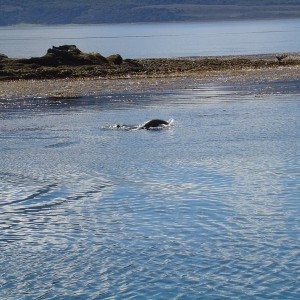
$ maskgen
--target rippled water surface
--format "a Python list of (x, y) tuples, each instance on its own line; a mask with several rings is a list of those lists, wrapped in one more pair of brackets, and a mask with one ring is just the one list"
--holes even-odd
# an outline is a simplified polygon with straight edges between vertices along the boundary
[[(53, 99), (1, 100), (0, 115), (0, 299), (265, 299), (300, 299), (300, 248), (300, 167), (300, 119), (299, 92), (281, 85), (260, 88), (249, 86), (244, 89), (203, 86), (198, 89), (128, 94), (112, 94), (89, 98), (67, 99)], [(114, 124), (126, 124), (130, 128), (152, 118), (174, 119), (174, 125), (158, 130), (125, 130), (116, 128)]]

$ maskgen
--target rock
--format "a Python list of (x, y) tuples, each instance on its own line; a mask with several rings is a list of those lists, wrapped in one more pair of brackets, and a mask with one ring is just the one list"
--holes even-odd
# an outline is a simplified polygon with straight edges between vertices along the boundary
[(120, 56), (122, 55), (116, 54), (112, 55), (109, 55), (111, 56), (107, 57), (108, 62), (112, 64), (119, 65), (121, 65), (123, 62), (123, 58)]
[(0, 52), (0, 60), (6, 59), (9, 57), (4, 54), (1, 54)]
[(108, 63), (108, 61), (105, 57), (98, 53), (82, 53), (81, 56), (81, 60), (82, 58), (83, 65), (95, 65), (104, 64)]
[(100, 65), (108, 63), (107, 59), (98, 53), (85, 53), (80, 50), (74, 45), (65, 45), (56, 47), (54, 45), (52, 48), (48, 49), (47, 54), (41, 57), (35, 57), (28, 59), (18, 60), (22, 63), (29, 64), (33, 63), (41, 66), (55, 67), (63, 65), (81, 66), (84, 65)]
[(49, 54), (51, 53), (57, 56), (63, 55), (62, 56), (70, 54), (74, 55), (78, 55), (82, 53), (76, 46), (77, 45), (63, 45), (61, 46), (57, 46), (59, 47), (53, 46), (52, 49), (48, 49), (47, 54)]

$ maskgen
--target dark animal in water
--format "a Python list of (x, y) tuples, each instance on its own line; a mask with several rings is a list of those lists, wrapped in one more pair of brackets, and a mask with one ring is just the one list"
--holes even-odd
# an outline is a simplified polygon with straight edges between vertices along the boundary
[(151, 120), (144, 123), (145, 124), (135, 126), (123, 125), (118, 124), (114, 125), (115, 128), (120, 129), (134, 130), (141, 129), (148, 129), (146, 130), (153, 128), (161, 128), (165, 126), (171, 125), (173, 122), (173, 120), (171, 119), (167, 121), (162, 120), (158, 119), (153, 119)]
[(149, 130), (147, 129), (158, 127), (162, 125), (168, 125), (170, 124), (166, 121), (158, 119), (155, 119), (151, 120), (147, 122), (139, 128), (141, 129), (145, 129)]

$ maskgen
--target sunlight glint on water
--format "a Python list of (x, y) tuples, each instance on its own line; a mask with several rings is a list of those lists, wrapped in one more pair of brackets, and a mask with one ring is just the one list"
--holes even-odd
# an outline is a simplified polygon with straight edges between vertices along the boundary
[[(56, 106), (45, 99), (34, 100), (29, 107), (6, 104), (1, 108), (0, 215), (1, 234), (0, 239), (0, 298), (6, 299), (65, 298), (71, 297), (98, 299), (114, 298), (119, 299), (139, 298), (166, 299), (221, 299), (244, 298), (299, 299), (299, 223), (300, 210), (299, 201), (299, 94), (255, 94), (211, 86), (194, 90), (168, 91), (161, 93), (127, 94), (69, 100)], [(110, 125), (122, 123), (133, 126), (154, 118), (174, 119), (173, 126), (157, 130), (119, 130)]]

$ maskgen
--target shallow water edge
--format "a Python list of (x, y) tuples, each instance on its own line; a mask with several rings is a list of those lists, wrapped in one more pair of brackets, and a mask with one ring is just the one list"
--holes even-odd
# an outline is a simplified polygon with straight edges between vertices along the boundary
[(236, 85), (261, 84), (267, 84), (273, 82), (288, 82), (300, 80), (300, 66), (279, 66), (275, 68), (263, 68), (259, 69), (249, 68), (242, 70), (233, 70), (211, 71), (196, 73), (191, 72), (187, 73), (169, 74), (168, 75), (158, 74), (155, 76), (129, 76), (121, 78), (108, 79), (99, 77), (49, 80), (22, 80), (0, 81), (0, 100), (5, 101), (10, 99), (43, 98), (64, 99), (81, 97), (86, 96), (95, 96), (99, 94), (118, 92), (123, 93), (130, 92), (158, 91), (197, 88), (198, 86), (211, 84), (235, 86)]

